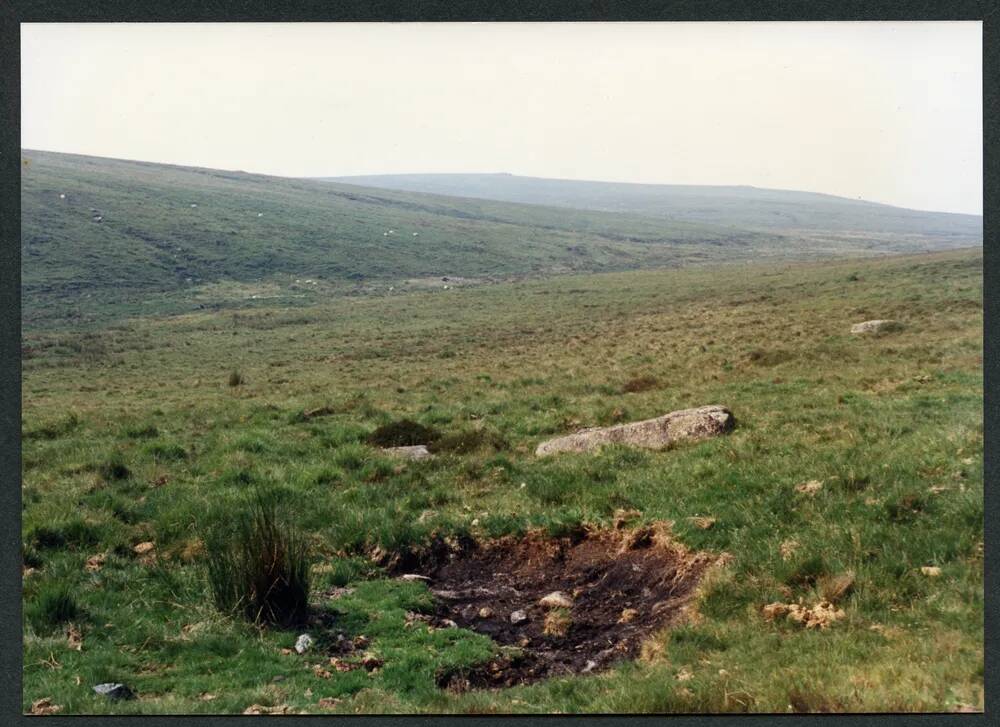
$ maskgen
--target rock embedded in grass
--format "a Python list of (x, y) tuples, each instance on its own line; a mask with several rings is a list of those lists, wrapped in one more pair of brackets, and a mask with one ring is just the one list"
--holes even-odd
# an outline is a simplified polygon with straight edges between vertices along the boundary
[(93, 691), (98, 694), (106, 697), (112, 701), (130, 700), (135, 698), (134, 692), (126, 685), (122, 683), (104, 683), (93, 686)]
[(404, 446), (384, 448), (383, 451), (389, 455), (405, 459), (417, 461), (433, 457), (426, 445), (412, 445), (410, 446)]
[(536, 450), (537, 457), (566, 452), (591, 452), (608, 445), (616, 444), (638, 448), (661, 450), (677, 442), (703, 439), (720, 435), (730, 431), (735, 423), (732, 413), (725, 407), (718, 405), (710, 405), (701, 407), (677, 411), (652, 419), (601, 428), (591, 428), (541, 443)]
[(853, 324), (850, 330), (851, 334), (884, 333), (900, 330), (903, 326), (898, 321), (887, 319), (876, 319)]
[(294, 647), (297, 654), (302, 654), (309, 650), (313, 644), (313, 638), (307, 634), (301, 634), (297, 639)]

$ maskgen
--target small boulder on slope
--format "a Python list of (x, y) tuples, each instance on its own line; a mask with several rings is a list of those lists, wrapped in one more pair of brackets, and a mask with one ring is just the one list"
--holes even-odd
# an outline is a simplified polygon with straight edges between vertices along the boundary
[(852, 325), (850, 332), (853, 334), (864, 334), (873, 333), (877, 334), (890, 332), (900, 330), (903, 325), (894, 320), (882, 319), (876, 319), (862, 322)]
[(663, 449), (675, 442), (702, 439), (719, 435), (730, 431), (735, 423), (731, 412), (725, 407), (718, 405), (711, 405), (677, 411), (652, 419), (600, 428), (591, 428), (541, 443), (536, 450), (537, 457), (563, 452), (589, 452), (611, 444), (620, 444), (633, 447), (657, 450)]
[(401, 458), (411, 460), (421, 460), (429, 458), (432, 456), (426, 445), (413, 445), (411, 446), (404, 446), (384, 448), (383, 451), (390, 455)]

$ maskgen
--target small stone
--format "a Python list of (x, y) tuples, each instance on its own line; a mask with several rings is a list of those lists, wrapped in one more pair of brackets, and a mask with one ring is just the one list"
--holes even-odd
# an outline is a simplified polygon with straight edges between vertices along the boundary
[(93, 686), (93, 691), (98, 694), (106, 697), (112, 701), (130, 700), (135, 698), (134, 692), (126, 685), (122, 683), (104, 683)]
[(134, 546), (133, 550), (136, 554), (140, 555), (144, 555), (151, 552), (155, 548), (155, 544), (151, 541), (145, 541), (147, 542), (142, 542)]
[(311, 636), (307, 634), (302, 634), (297, 638), (294, 646), (296, 653), (303, 654), (311, 648), (314, 642)]
[(414, 445), (412, 446), (405, 446), (385, 448), (382, 451), (391, 456), (399, 457), (404, 459), (417, 461), (426, 459), (433, 456), (425, 445)]
[(509, 619), (511, 624), (519, 624), (524, 622), (528, 620), (528, 615), (522, 608), (511, 613)]
[(483, 607), (479, 609), (478, 614), (479, 618), (486, 619), (490, 618), (493, 614), (493, 610), (488, 607)]
[(588, 673), (597, 667), (597, 662), (593, 660), (587, 660), (586, 664), (581, 673)]
[(625, 608), (621, 613), (618, 623), (630, 623), (638, 617), (639, 613), (637, 609), (631, 608)]
[(880, 319), (861, 322), (853, 325), (850, 330), (851, 334), (884, 333), (900, 330), (902, 326), (899, 322), (892, 320)]
[(545, 596), (539, 600), (539, 605), (545, 608), (571, 608), (573, 604), (572, 600), (565, 594), (559, 591), (555, 591)]
[(925, 566), (920, 569), (922, 574), (928, 577), (939, 577), (941, 574), (941, 569), (936, 566)]

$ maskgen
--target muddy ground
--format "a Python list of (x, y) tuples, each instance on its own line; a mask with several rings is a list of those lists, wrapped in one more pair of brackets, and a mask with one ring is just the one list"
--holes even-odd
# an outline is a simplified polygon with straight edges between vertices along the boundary
[[(705, 554), (691, 552), (669, 539), (663, 528), (646, 527), (638, 529), (583, 532), (573, 538), (551, 539), (536, 534), (521, 538), (508, 538), (464, 548), (442, 562), (422, 569), (439, 604), (435, 616), (413, 616), (439, 628), (454, 624), (491, 637), (500, 645), (517, 648), (504, 650), (504, 655), (474, 669), (438, 675), (441, 687), (460, 690), (473, 688), (510, 686), (562, 674), (591, 673), (636, 655), (643, 639), (675, 621), (712, 558)], [(546, 607), (538, 601), (557, 590), (569, 600), (565, 607)]]

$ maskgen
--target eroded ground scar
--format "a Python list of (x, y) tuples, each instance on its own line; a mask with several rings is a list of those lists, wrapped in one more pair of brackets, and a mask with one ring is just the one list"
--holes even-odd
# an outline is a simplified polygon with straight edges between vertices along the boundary
[[(647, 527), (644, 532), (597, 531), (572, 539), (552, 539), (537, 535), (491, 541), (452, 555), (447, 561), (425, 570), (438, 604), (434, 622), (447, 625), (449, 621), (490, 637), (507, 649), (486, 665), (438, 674), (439, 686), (454, 689), (515, 685), (555, 675), (594, 672), (635, 655), (645, 637), (675, 621), (712, 558), (705, 553), (695, 553)], [(546, 605), (539, 602), (553, 592), (565, 596), (565, 602), (555, 597)]]

